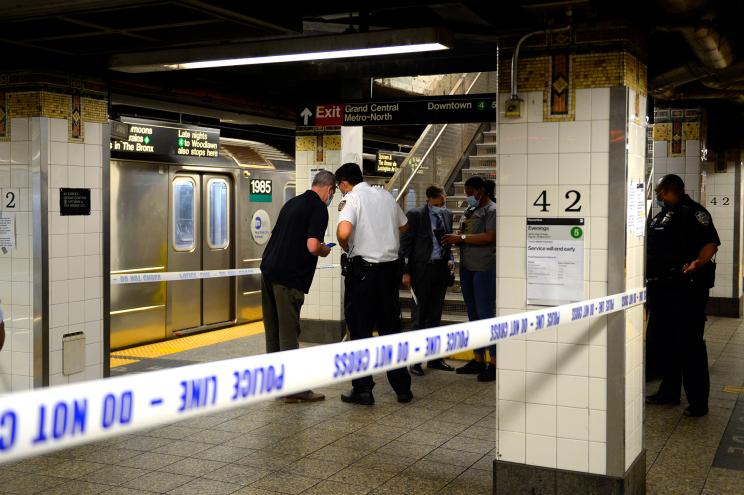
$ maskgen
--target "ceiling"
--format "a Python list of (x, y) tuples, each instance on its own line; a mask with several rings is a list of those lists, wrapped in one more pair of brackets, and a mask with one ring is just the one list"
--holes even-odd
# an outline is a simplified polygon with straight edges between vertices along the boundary
[[(576, 39), (598, 39), (598, 44), (616, 45), (632, 51), (648, 63), (650, 92), (659, 99), (677, 104), (715, 101), (727, 103), (744, 103), (744, 53), (740, 23), (744, 15), (744, 1), (670, 0), (609, 2), (600, 0), (551, 0), (473, 1), (430, 3), (411, 1), (337, 2), (263, 2), (225, 0), (0, 0), (0, 69), (44, 68), (82, 72), (103, 78), (112, 90), (114, 111), (143, 112), (146, 107), (156, 107), (158, 112), (200, 115), (201, 121), (220, 121), (236, 130), (290, 136), (298, 104), (324, 98), (353, 98), (389, 95), (389, 89), (370, 86), (370, 78), (490, 70), (495, 69), (497, 43), (503, 56), (509, 56), (517, 40), (527, 32), (572, 24)], [(217, 55), (232, 44), (292, 38), (420, 27), (438, 27), (452, 35), (452, 49), (439, 52), (345, 60), (133, 74), (109, 70), (113, 56), (124, 54), (134, 59), (160, 49), (183, 52), (208, 46)], [(421, 129), (378, 129), (381, 141), (391, 135), (402, 144), (414, 140)], [(721, 52), (711, 60), (711, 39), (715, 40), (712, 52)], [(708, 38), (700, 36), (702, 27)]]

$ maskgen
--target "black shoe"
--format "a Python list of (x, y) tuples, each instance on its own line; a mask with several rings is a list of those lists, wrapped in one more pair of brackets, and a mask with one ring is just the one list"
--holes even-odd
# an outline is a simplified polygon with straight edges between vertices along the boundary
[(345, 394), (341, 394), (341, 399), (343, 402), (364, 405), (374, 405), (375, 401), (371, 391), (359, 391), (352, 389), (351, 393)]
[(410, 367), (410, 371), (413, 375), (420, 376), (424, 376), (424, 371), (421, 364), (419, 363), (420, 364), (415, 364)]
[(458, 374), (480, 374), (485, 368), (485, 364), (482, 362), (478, 362), (473, 359), (463, 366), (456, 369), (455, 372)]
[(488, 364), (483, 371), (480, 372), (477, 377), (477, 381), (482, 382), (492, 382), (496, 380), (496, 369), (494, 364)]
[(438, 360), (428, 361), (427, 368), (431, 369), (435, 369), (443, 371), (452, 371), (456, 370), (450, 365), (445, 362), (444, 359), (436, 359)]
[(408, 392), (402, 393), (398, 393), (397, 396), (397, 401), (400, 403), (409, 403), (413, 400), (413, 395), (411, 391), (409, 390)]
[(687, 417), (700, 417), (704, 416), (708, 414), (708, 406), (694, 406), (690, 405), (684, 410), (683, 415)]
[(657, 393), (652, 395), (646, 396), (645, 400), (646, 404), (653, 405), (680, 405), (680, 398), (671, 398)]

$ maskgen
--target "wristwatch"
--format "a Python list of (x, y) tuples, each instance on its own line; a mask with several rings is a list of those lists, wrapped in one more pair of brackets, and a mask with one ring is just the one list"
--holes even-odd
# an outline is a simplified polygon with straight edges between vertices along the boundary
[(463, 242), (466, 240), (466, 236), (465, 234), (461, 234), (460, 237)]

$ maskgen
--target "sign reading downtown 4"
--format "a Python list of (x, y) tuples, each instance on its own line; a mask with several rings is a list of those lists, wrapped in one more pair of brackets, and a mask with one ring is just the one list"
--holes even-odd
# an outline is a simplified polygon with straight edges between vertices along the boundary
[(442, 123), (492, 122), (496, 120), (496, 96), (493, 92), (485, 94), (459, 95), (411, 98), (391, 100), (361, 101), (342, 103), (328, 103), (305, 105), (299, 109), (297, 125), (301, 127), (393, 125), (416, 125)]

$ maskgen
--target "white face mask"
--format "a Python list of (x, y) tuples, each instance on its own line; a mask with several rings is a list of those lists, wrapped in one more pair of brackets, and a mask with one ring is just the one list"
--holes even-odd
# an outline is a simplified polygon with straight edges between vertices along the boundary
[(327, 207), (330, 207), (332, 203), (334, 194), (330, 193), (325, 203)]

